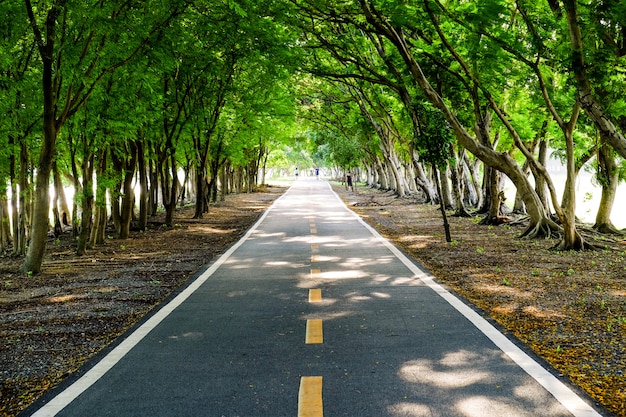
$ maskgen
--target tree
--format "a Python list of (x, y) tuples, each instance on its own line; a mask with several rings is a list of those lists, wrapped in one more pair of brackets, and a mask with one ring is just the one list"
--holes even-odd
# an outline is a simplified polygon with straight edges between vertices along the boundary
[(453, 145), (454, 138), (449, 124), (440, 111), (428, 103), (418, 103), (416, 106), (421, 117), (420, 129), (414, 140), (416, 144), (416, 148), (421, 157), (434, 168), (438, 191), (440, 196), (439, 200), (443, 221), (446, 240), (449, 244), (452, 240), (444, 203), (441, 197), (442, 192), (440, 175), (441, 169), (446, 167), (448, 163)]
[[(102, 3), (97, 7), (86, 9), (69, 0), (53, 0), (48, 4), (39, 5), (36, 10), (29, 0), (25, 0), (26, 12), (38, 50), (41, 67), (41, 88), (43, 115), (43, 133), (42, 144), (37, 163), (33, 220), (30, 246), (20, 271), (36, 273), (40, 271), (47, 239), (49, 203), (48, 189), (57, 138), (62, 127), (85, 103), (107, 74), (130, 62), (144, 47), (152, 36), (180, 12), (178, 8), (167, 5), (166, 12), (151, 5), (149, 11), (134, 8), (126, 2), (120, 6)], [(132, 27), (136, 30), (120, 30), (124, 25)], [(87, 15), (91, 24), (84, 24)], [(160, 10), (162, 15), (154, 14)]]

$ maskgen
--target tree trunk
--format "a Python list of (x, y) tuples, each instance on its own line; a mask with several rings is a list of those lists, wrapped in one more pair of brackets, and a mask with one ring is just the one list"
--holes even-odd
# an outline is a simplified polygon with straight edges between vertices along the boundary
[(69, 226), (71, 222), (71, 214), (67, 200), (61, 177), (58, 167), (55, 160), (53, 171), (54, 179), (55, 195), (58, 200), (58, 204), (59, 214), (60, 220), (63, 226)]
[(129, 154), (123, 160), (123, 171), (124, 175), (122, 183), (122, 189), (120, 215), (120, 228), (118, 237), (121, 239), (127, 239), (130, 234), (130, 228), (134, 209), (135, 197), (133, 187), (133, 181), (137, 164), (137, 147), (135, 141), (129, 141)]
[(45, 40), (39, 30), (30, 2), (27, 2), (27, 12), (36, 37), (39, 44), (39, 50), (42, 63), (43, 122), (43, 135), (37, 169), (35, 184), (33, 218), (30, 240), (24, 261), (20, 268), (20, 273), (40, 273), (45, 251), (49, 226), (50, 201), (49, 196), (50, 176), (53, 159), (55, 155), (58, 126), (55, 113), (57, 104), (54, 77), (54, 58), (57, 19), (60, 9), (57, 5), (53, 5), (48, 12), (45, 25)]
[(479, 202), (481, 198), (480, 193), (480, 188), (477, 181), (477, 175), (475, 169), (473, 165), (467, 156), (466, 152), (463, 152), (462, 159), (462, 175), (465, 192), (464, 195), (464, 201), (468, 204), (473, 207), (477, 207)]
[(158, 205), (159, 185), (163, 186), (163, 184), (159, 182), (159, 169), (155, 165), (150, 159), (148, 168), (149, 172), (150, 185), (148, 197), (148, 216), (156, 216), (158, 209)]
[(138, 166), (140, 187), (139, 200), (139, 212), (138, 227), (141, 231), (147, 229), (148, 219), (148, 195), (149, 197), (148, 179), (146, 163), (145, 147), (141, 135), (139, 140), (137, 142), (137, 150)]
[(439, 194), (440, 209), (442, 216), (446, 240), (449, 244), (452, 240), (450, 230), (450, 228), (447, 217), (446, 210), (444, 203), (444, 199), (442, 195), (442, 188), (441, 186), (442, 182), (439, 169), (435, 166), (433, 166), (434, 170), (434, 174), (435, 180)]
[(397, 157), (395, 156), (395, 152), (391, 151), (387, 158), (387, 165), (389, 168), (389, 175), (395, 185), (393, 186), (394, 190), (399, 197), (403, 197), (406, 195), (402, 177), (398, 169), (397, 162)]
[(494, 169), (489, 169), (489, 180), (488, 184), (490, 197), (487, 215), (485, 217), (480, 223), (484, 225), (499, 225), (507, 221), (501, 217), (504, 214), (502, 209), (505, 199), (501, 184), (501, 173)]
[(85, 254), (88, 241), (93, 225), (93, 205), (94, 201), (93, 184), (94, 154), (88, 150), (89, 153), (84, 155), (82, 166), (83, 180), (81, 206), (82, 215), (80, 227), (80, 231), (78, 237), (77, 251), (76, 252), (79, 257)]
[(0, 251), (4, 251), (8, 248), (11, 243), (11, 232), (9, 220), (8, 197), (5, 190), (0, 197)]
[(377, 156), (376, 159), (376, 166), (378, 174), (378, 180), (379, 188), (383, 190), (389, 190), (388, 177), (385, 170), (384, 166), (379, 156)]
[(454, 205), (455, 211), (454, 216), (459, 217), (472, 217), (467, 211), (464, 204), (463, 197), (461, 189), (460, 177), (459, 172), (461, 167), (458, 159), (453, 149), (451, 147), (450, 154), (451, 160), (449, 161), (449, 165), (451, 176), (451, 188), (452, 196), (454, 200)]
[(30, 236), (29, 232), (32, 222), (32, 191), (31, 186), (32, 180), (28, 174), (30, 163), (27, 149), (25, 144), (21, 142), (20, 147), (19, 193), (19, 210), (15, 210), (18, 215), (17, 228), (17, 232), (14, 236), (15, 241), (14, 250), (16, 255), (23, 255), (26, 253), (27, 243)]
[(440, 185), (439, 184), (440, 191), (440, 199), (443, 200), (444, 207), (448, 210), (450, 210), (454, 208), (452, 201), (451, 191), (450, 186), (449, 177), (449, 166), (446, 165), (445, 169), (442, 171), (437, 170), (439, 174), (437, 179), (437, 173), (434, 173), (436, 181), (438, 178)]
[[(535, 189), (538, 196), (541, 202), (549, 212), (549, 202), (547, 186), (545, 178), (541, 175), (535, 175)], [(548, 157), (547, 152), (548, 148), (547, 141), (543, 140), (540, 143), (539, 147), (538, 162), (544, 166), (546, 166)]]
[(619, 181), (619, 171), (615, 159), (614, 152), (604, 140), (601, 147), (599, 147), (597, 155), (598, 161), (598, 180), (602, 186), (601, 199), (593, 228), (602, 233), (622, 234), (613, 224), (610, 218), (617, 190), (617, 186)]
[(173, 225), (174, 213), (176, 206), (178, 186), (177, 170), (176, 165), (177, 167), (175, 156), (173, 150), (171, 152), (169, 166), (170, 164), (171, 186), (168, 193), (169, 200), (164, 199), (164, 204), (166, 211), (165, 222), (168, 227), (170, 227)]
[(229, 188), (228, 184), (229, 182), (228, 173), (228, 169), (229, 163), (227, 159), (220, 168), (220, 200), (225, 201), (226, 196), (229, 192)]
[(108, 153), (106, 149), (101, 150), (98, 160), (97, 159), (98, 165), (96, 175), (97, 182), (96, 187), (95, 212), (91, 228), (89, 240), (86, 248), (91, 249), (98, 245), (104, 243), (105, 232), (107, 221), (106, 198), (106, 187), (103, 181), (108, 163)]
[(416, 176), (415, 176), (414, 180), (418, 188), (421, 189), (426, 197), (426, 203), (436, 202), (437, 194), (435, 189), (432, 183), (428, 178), (424, 169), (424, 168), (418, 159), (417, 153), (413, 151), (413, 156), (412, 160)]
[(206, 158), (202, 158), (202, 160), (197, 163), (195, 174), (195, 193), (196, 195), (194, 219), (198, 219), (202, 218), (204, 213), (208, 212), (209, 204), (208, 204), (210, 196), (210, 187), (207, 181), (207, 167)]
[[(18, 201), (20, 192), (18, 186), (18, 180), (16, 172), (16, 157), (15, 152), (11, 152), (10, 155), (9, 166), (11, 186), (11, 193), (12, 197), (11, 202), (11, 215), (13, 243), (13, 253), (17, 254), (20, 231), (19, 230), (19, 208)], [(9, 135), (9, 144), (13, 150), (14, 141), (13, 137)]]

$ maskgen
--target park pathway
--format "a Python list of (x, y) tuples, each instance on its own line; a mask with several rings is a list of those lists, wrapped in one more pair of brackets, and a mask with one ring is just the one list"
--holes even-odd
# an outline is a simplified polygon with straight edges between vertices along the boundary
[(123, 339), (110, 353), (99, 360), (63, 390), (58, 389), (24, 414), (37, 416), (212, 417), (352, 416), (367, 417), (444, 417), (563, 416), (592, 417), (600, 415), (569, 388), (511, 342), (474, 311), (433, 281), (431, 276), (376, 233), (343, 205), (325, 181), (300, 178), (264, 215), (247, 235), (193, 281), (186, 289)]

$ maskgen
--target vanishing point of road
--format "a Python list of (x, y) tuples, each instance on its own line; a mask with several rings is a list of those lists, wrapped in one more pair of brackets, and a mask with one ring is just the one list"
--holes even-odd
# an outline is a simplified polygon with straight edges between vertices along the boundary
[(121, 338), (113, 349), (89, 363), (73, 380), (54, 390), (22, 414), (30, 416), (117, 417), (165, 416), (222, 417), (326, 417), (343, 416), (376, 417), (461, 417), (556, 416), (593, 417), (601, 416), (582, 395), (496, 329), (476, 311), (442, 287), (422, 267), (403, 254), (347, 209), (325, 181), (301, 178), (271, 206), (245, 236), (152, 315)]

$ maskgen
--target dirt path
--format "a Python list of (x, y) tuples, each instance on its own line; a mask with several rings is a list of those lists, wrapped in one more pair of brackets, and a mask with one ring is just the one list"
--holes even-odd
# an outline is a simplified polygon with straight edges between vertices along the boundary
[[(453, 243), (445, 243), (441, 218), (437, 208), (369, 189), (359, 189), (357, 194), (336, 188), (345, 201), (383, 234), (421, 261), (444, 283), (480, 308), (618, 416), (626, 416), (626, 282), (625, 246), (618, 242), (595, 241), (608, 249), (584, 253), (557, 253), (549, 250), (555, 240), (518, 240), (523, 226), (480, 227), (475, 219), (450, 218)], [(205, 219), (191, 220), (192, 210), (186, 209), (177, 214), (177, 225), (171, 229), (155, 227), (124, 241), (111, 239), (82, 258), (74, 256), (70, 235), (49, 243), (44, 274), (32, 277), (15, 275), (19, 260), (0, 256), (0, 416), (13, 416), (49, 388), (74, 371), (183, 283), (201, 266), (223, 251), (242, 234), (284, 189), (271, 187), (266, 192), (233, 196), (212, 209)]]

